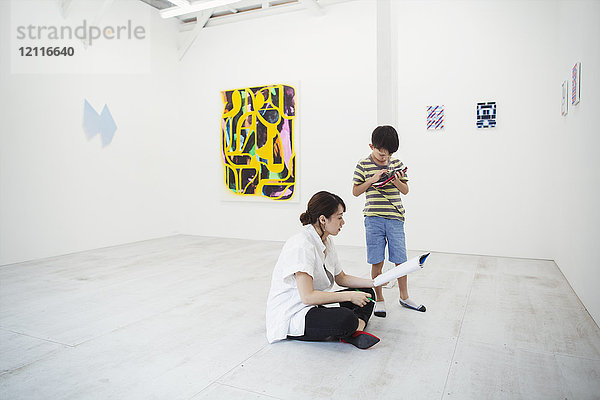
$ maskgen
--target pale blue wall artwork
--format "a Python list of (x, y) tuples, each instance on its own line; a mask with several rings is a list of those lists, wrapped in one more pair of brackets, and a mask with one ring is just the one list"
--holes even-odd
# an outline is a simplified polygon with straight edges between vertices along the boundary
[(84, 100), (83, 127), (88, 141), (97, 135), (100, 135), (102, 146), (105, 147), (109, 145), (112, 141), (117, 127), (115, 122), (106, 104), (104, 106), (101, 113), (99, 115), (86, 99)]

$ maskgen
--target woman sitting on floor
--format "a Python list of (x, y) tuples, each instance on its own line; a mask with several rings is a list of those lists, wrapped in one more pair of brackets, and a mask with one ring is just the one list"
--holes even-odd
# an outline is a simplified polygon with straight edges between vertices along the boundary
[[(284, 339), (312, 341), (340, 340), (365, 350), (380, 341), (378, 338), (364, 331), (374, 307), (373, 280), (361, 278), (345, 274), (340, 265), (335, 247), (331, 236), (336, 236), (344, 225), (343, 214), (347, 208), (340, 196), (324, 191), (315, 194), (310, 200), (306, 211), (300, 215), (300, 220), (304, 227), (301, 232), (288, 239), (283, 248), (273, 272), (266, 313), (267, 338), (270, 343)], [(335, 292), (330, 291), (335, 280), (339, 286), (350, 288)], [(323, 307), (324, 304), (340, 303), (339, 307)]]

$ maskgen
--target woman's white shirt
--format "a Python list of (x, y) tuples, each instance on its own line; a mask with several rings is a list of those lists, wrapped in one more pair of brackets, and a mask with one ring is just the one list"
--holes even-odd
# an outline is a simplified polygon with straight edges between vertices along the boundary
[(304, 272), (312, 276), (314, 290), (327, 291), (332, 288), (335, 276), (342, 272), (333, 241), (329, 236), (324, 244), (312, 225), (305, 225), (301, 232), (293, 236), (287, 240), (281, 252), (273, 272), (271, 286), (267, 303), (266, 318), (267, 338), (270, 343), (284, 339), (288, 336), (303, 336), (305, 327), (305, 317), (307, 313), (313, 306), (302, 303), (298, 289), (295, 276), (295, 272)]

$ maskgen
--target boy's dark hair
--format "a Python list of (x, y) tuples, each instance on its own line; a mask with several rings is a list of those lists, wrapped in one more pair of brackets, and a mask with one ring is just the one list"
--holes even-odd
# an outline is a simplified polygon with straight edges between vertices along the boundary
[(391, 154), (397, 151), (399, 147), (399, 141), (397, 132), (392, 126), (386, 125), (376, 127), (374, 130), (371, 139), (371, 143), (375, 148), (380, 149), (385, 149)]
[(300, 215), (300, 220), (303, 225), (313, 224), (317, 222), (320, 215), (324, 215), (328, 219), (336, 212), (341, 204), (344, 212), (347, 210), (344, 202), (338, 195), (325, 191), (321, 191), (312, 196), (308, 203), (307, 210)]

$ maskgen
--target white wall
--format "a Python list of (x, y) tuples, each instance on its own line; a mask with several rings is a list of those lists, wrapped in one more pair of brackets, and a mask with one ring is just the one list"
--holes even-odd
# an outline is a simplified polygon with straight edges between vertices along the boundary
[[(598, 109), (600, 84), (596, 73), (599, 69), (600, 1), (521, 2), (499, 1), (404, 1), (394, 3), (397, 20), (399, 64), (399, 122), (405, 158), (412, 172), (411, 194), (405, 199), (408, 212), (407, 232), (409, 247), (453, 252), (554, 259), (596, 321), (600, 321), (600, 299), (597, 295), (600, 272), (592, 250), (600, 238), (600, 162), (596, 154), (600, 142), (594, 122), (594, 110)], [(567, 118), (560, 116), (560, 86), (577, 60), (583, 62), (582, 104), (571, 108)], [(475, 103), (479, 101), (496, 101), (498, 106), (498, 128), (488, 131), (477, 130), (474, 125)], [(441, 133), (426, 132), (424, 126), (425, 107), (438, 104), (446, 105), (446, 129)]]
[[(9, 40), (14, 34), (10, 29), (10, 1), (0, 1), (1, 50), (0, 65), (0, 224), (0, 264), (16, 262), (169, 235), (179, 230), (181, 188), (177, 179), (180, 169), (178, 154), (180, 143), (179, 131), (172, 120), (177, 108), (170, 99), (177, 97), (177, 88), (173, 83), (176, 55), (174, 27), (165, 25), (151, 8), (140, 2), (114, 2), (111, 12), (134, 16), (147, 15), (153, 26), (152, 51), (160, 56), (152, 58), (152, 74), (50, 74), (11, 74)], [(118, 125), (112, 144), (102, 149), (98, 135), (88, 142), (82, 127), (84, 98), (99, 112), (106, 103)], [(109, 70), (127, 55), (116, 53), (96, 61)], [(92, 10), (88, 22), (93, 22), (96, 10)]]
[(557, 134), (555, 138), (558, 150), (554, 157), (557, 167), (557, 176), (553, 181), (556, 189), (553, 193), (555, 235), (553, 239), (553, 257), (577, 294), (598, 324), (600, 324), (600, 267), (600, 262), (595, 251), (600, 240), (600, 158), (598, 154), (600, 147), (600, 138), (597, 120), (597, 115), (600, 108), (600, 47), (597, 42), (600, 37), (600, 1), (585, 1), (569, 2), (565, 1), (560, 3), (557, 34), (558, 48), (558, 81), (570, 78), (571, 70), (576, 61), (580, 61), (582, 65), (581, 92), (581, 100), (579, 105), (570, 107), (567, 117), (563, 118), (557, 126)]
[[(183, 119), (187, 139), (186, 166), (184, 174), (187, 189), (186, 204), (185, 232), (202, 235), (279, 240), (284, 240), (301, 226), (298, 219), (310, 197), (319, 190), (329, 190), (345, 198), (348, 207), (347, 222), (339, 243), (364, 244), (361, 212), (364, 200), (353, 198), (351, 193), (353, 169), (357, 160), (369, 151), (370, 134), (376, 123), (376, 61), (375, 2), (356, 1), (327, 7), (323, 16), (315, 16), (305, 11), (205, 28), (183, 59), (180, 72), (185, 78), (182, 93), (185, 97)], [(220, 154), (214, 151), (220, 148), (220, 117), (223, 107), (219, 91), (254, 85), (298, 82), (299, 158), (299, 203), (261, 203), (242, 201), (223, 201), (221, 194), (224, 186), (223, 167)]]
[[(453, 252), (540, 258), (552, 258), (550, 211), (551, 179), (554, 159), (553, 132), (560, 121), (560, 98), (556, 94), (555, 35), (556, 21), (554, 8), (537, 1), (405, 1), (394, 3), (398, 31), (399, 79), (399, 130), (401, 134), (401, 153), (409, 167), (412, 191), (406, 199), (408, 247)], [(476, 102), (497, 102), (498, 123), (495, 129), (477, 129), (475, 124)], [(445, 105), (445, 128), (441, 131), (427, 131), (425, 125), (426, 108), (430, 105)]]

